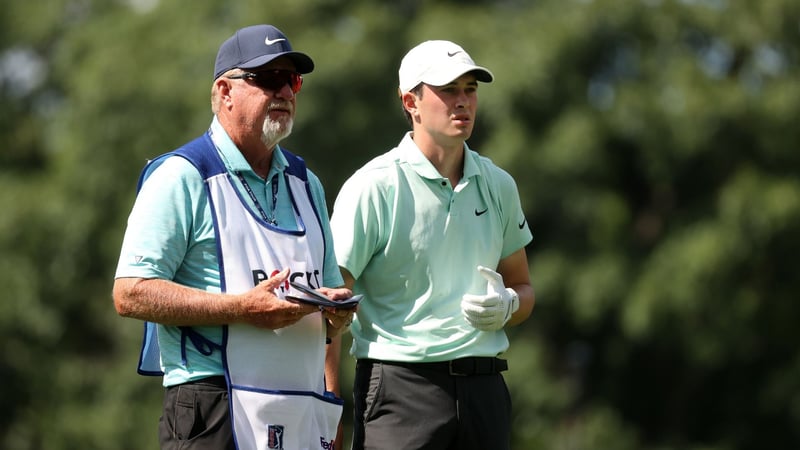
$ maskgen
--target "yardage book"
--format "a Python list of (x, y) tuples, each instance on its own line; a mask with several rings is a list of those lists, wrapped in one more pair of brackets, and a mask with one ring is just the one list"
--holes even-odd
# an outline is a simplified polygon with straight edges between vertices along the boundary
[(288, 294), (285, 298), (292, 300), (324, 307), (328, 307), (346, 309), (354, 308), (364, 296), (358, 295), (342, 300), (333, 300), (329, 299), (320, 293), (303, 285), (294, 282), (290, 282), (291, 286), (305, 295)]

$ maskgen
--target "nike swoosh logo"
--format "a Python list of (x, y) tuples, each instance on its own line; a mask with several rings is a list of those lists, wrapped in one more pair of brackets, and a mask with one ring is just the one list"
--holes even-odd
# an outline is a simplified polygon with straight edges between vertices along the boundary
[(450, 57), (452, 57), (459, 53), (461, 53), (461, 51), (458, 51), (454, 52), (447, 52), (447, 55)]
[(522, 223), (518, 224), (519, 229), (523, 229), (523, 228), (525, 225), (527, 221), (527, 219), (525, 218)]
[(266, 45), (272, 45), (276, 43), (281, 41), (285, 41), (285, 39), (283, 38), (279, 38), (271, 40), (267, 37), (264, 42), (265, 42)]
[(478, 211), (476, 208), (474, 212), (475, 216), (480, 216), (487, 212), (488, 210), (488, 208), (481, 211)]

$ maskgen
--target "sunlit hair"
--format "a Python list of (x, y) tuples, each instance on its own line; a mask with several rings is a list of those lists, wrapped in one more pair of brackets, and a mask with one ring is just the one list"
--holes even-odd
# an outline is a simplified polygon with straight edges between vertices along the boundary
[(228, 77), (228, 76), (241, 74), (242, 70), (235, 68), (224, 73), (214, 80), (214, 83), (212, 83), (211, 92), (211, 109), (213, 114), (216, 115), (220, 108), (221, 102), (218, 91), (216, 88), (216, 81), (220, 78)]
[[(291, 134), (293, 127), (293, 119), (290, 118), (286, 121), (278, 121), (272, 120), (267, 114), (262, 127), (262, 132), (261, 141), (269, 148), (274, 146)], [(216, 115), (219, 111), (221, 107), (221, 100), (219, 92), (213, 83), (211, 91), (211, 107), (212, 113)], [(239, 69), (231, 69), (220, 76), (219, 78), (238, 75), (244, 72)], [(274, 100), (270, 103), (269, 107), (283, 106), (279, 100)]]

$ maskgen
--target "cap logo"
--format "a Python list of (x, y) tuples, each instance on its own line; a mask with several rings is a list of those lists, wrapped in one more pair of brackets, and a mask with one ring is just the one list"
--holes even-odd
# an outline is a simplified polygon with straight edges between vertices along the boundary
[(447, 52), (447, 55), (450, 57), (452, 57), (459, 53), (461, 53), (460, 49), (459, 51), (451, 52)]
[(281, 41), (285, 41), (287, 39), (281, 38), (270, 40), (268, 36), (264, 41), (266, 45), (272, 45), (276, 43)]

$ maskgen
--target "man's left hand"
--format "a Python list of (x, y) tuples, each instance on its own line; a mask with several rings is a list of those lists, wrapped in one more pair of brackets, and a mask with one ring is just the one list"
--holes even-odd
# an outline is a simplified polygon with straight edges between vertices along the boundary
[(467, 321), (475, 328), (482, 331), (495, 331), (502, 328), (519, 308), (519, 296), (513, 289), (504, 287), (502, 276), (494, 270), (478, 265), (478, 271), (487, 281), (487, 293), (483, 295), (464, 294), (462, 298), (461, 306), (462, 312)]

